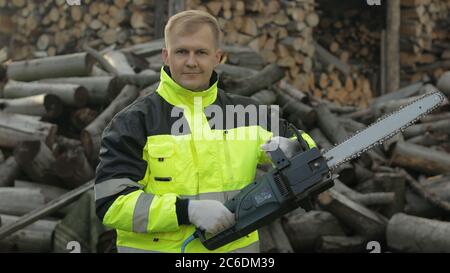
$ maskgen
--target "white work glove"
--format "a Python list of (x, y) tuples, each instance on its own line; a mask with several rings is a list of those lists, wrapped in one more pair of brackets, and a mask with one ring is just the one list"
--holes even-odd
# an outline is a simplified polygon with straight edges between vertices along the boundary
[(224, 230), (230, 227), (235, 224), (235, 219), (234, 214), (229, 211), (221, 202), (214, 200), (190, 200), (188, 206), (188, 213), (189, 221), (197, 227), (209, 233), (214, 234)]
[(292, 140), (288, 138), (279, 136), (276, 136), (267, 141), (266, 143), (261, 145), (260, 147), (270, 158), (270, 153), (267, 152), (271, 151), (275, 151), (278, 147), (281, 149), (288, 159), (292, 157), (298, 152), (302, 149), (301, 148), (300, 143), (296, 140)]

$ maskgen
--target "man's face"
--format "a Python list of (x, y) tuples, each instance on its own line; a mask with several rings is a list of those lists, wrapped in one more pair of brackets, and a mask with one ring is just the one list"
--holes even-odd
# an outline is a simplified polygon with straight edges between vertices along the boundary
[(219, 64), (221, 56), (221, 50), (215, 47), (216, 42), (213, 33), (209, 25), (199, 25), (198, 30), (191, 34), (181, 33), (175, 29), (169, 35), (167, 48), (162, 49), (162, 55), (164, 63), (170, 68), (172, 79), (184, 88), (194, 91), (201, 91), (209, 88), (209, 80), (216, 65)]

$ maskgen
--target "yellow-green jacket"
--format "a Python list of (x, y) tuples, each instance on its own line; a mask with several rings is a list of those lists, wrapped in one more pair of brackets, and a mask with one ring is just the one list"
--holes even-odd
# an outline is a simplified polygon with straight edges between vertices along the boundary
[[(195, 227), (189, 223), (187, 212), (187, 199), (212, 199), (224, 202), (232, 197), (255, 178), (257, 164), (271, 162), (259, 147), (274, 135), (270, 129), (270, 119), (261, 112), (259, 119), (233, 117), (230, 106), (247, 107), (246, 109), (260, 111), (250, 98), (228, 94), (217, 88), (217, 74), (213, 72), (208, 90), (200, 92), (192, 92), (178, 85), (170, 76), (170, 69), (164, 66), (161, 70), (161, 82), (156, 92), (139, 99), (116, 115), (112, 120), (103, 133), (100, 154), (100, 162), (96, 171), (95, 189), (97, 214), (104, 224), (117, 230), (117, 245), (119, 252), (180, 252), (184, 241), (195, 231)], [(186, 252), (259, 252), (257, 231), (256, 231), (248, 235), (213, 251), (208, 250), (197, 239), (187, 245)], [(279, 127), (280, 135), (286, 134), (286, 123), (282, 119)], [(311, 147), (315, 144), (305, 133), (304, 135)], [(212, 114), (219, 109), (223, 111), (223, 115)]]

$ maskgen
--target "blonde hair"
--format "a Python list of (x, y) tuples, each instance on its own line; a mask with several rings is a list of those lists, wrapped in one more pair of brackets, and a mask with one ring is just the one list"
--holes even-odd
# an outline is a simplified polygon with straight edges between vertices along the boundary
[(199, 10), (187, 10), (178, 13), (170, 17), (166, 25), (164, 30), (165, 36), (165, 43), (168, 48), (168, 34), (172, 31), (179, 26), (179, 30), (184, 34), (189, 34), (193, 33), (197, 30), (199, 25), (205, 24), (209, 25), (213, 33), (216, 42), (215, 44), (216, 48), (220, 48), (220, 26), (216, 18), (207, 12)]

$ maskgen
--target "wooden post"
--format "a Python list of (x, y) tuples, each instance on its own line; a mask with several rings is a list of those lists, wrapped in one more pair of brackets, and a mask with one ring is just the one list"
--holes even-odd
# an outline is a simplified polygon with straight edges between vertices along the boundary
[(399, 46), (399, 40), (400, 18), (400, 0), (391, 0), (387, 2), (387, 31), (386, 44), (387, 42), (386, 51), (386, 66), (387, 83), (386, 92), (394, 92), (399, 88), (400, 82)]
[(156, 1), (155, 5), (156, 5), (155, 9), (154, 32), (154, 38), (156, 39), (164, 37), (164, 28), (166, 20), (166, 14), (167, 6), (166, 1)]

